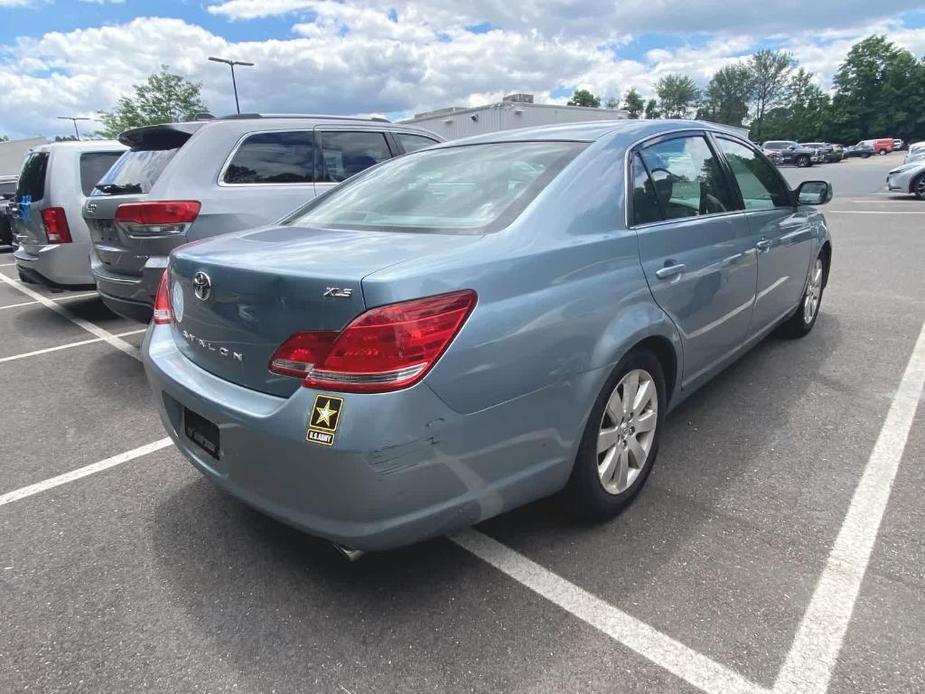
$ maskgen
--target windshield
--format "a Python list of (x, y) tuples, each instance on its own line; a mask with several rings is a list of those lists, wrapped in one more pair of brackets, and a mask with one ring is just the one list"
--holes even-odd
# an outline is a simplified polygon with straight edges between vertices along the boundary
[(551, 141), (492, 143), (419, 151), (371, 169), (294, 213), (284, 224), (370, 230), (434, 232), (446, 231), (475, 232), (495, 231), (511, 223), (561, 169), (586, 147), (585, 143)]
[(148, 193), (166, 166), (179, 149), (133, 150), (126, 152), (121, 156), (96, 185), (93, 192), (94, 195), (112, 195)]

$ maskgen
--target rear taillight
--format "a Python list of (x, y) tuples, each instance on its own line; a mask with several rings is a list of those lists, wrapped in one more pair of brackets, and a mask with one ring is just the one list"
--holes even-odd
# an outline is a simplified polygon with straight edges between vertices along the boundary
[(158, 235), (182, 233), (186, 226), (196, 220), (201, 208), (200, 201), (156, 201), (137, 203), (127, 203), (119, 205), (115, 213), (115, 221), (124, 224), (130, 234)]
[(170, 301), (169, 282), (169, 271), (165, 269), (161, 277), (156, 294), (152, 319), (155, 324), (166, 324), (171, 322), (172, 314)]
[(60, 207), (50, 207), (42, 210), (41, 215), (47, 240), (49, 244), (54, 244), (71, 243), (72, 241), (66, 216), (65, 210)]
[(276, 373), (304, 378), (303, 386), (336, 391), (372, 393), (392, 391), (410, 386), (420, 381), (441, 356), (459, 331), (476, 304), (477, 295), (472, 289), (378, 307), (361, 314), (339, 333), (318, 331), (296, 333), (286, 340), (272, 356), (269, 368)]

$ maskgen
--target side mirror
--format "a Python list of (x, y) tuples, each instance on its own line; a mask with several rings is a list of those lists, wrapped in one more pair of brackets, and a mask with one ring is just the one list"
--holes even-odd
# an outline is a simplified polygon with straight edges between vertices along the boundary
[(828, 203), (833, 198), (833, 190), (831, 185), (828, 181), (811, 180), (805, 181), (799, 185), (795, 192), (797, 198), (800, 205), (822, 205)]

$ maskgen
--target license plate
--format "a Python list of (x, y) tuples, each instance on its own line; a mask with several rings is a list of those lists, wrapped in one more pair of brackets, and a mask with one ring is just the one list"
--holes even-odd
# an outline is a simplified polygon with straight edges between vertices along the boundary
[(217, 425), (191, 410), (184, 408), (184, 426), (186, 436), (194, 443), (214, 459), (218, 460), (220, 455), (220, 433)]

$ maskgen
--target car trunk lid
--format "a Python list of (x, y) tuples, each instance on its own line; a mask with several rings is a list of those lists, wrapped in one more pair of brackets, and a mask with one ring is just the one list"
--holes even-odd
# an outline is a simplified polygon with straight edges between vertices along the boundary
[(366, 309), (361, 282), (366, 275), (411, 258), (423, 263), (430, 254), (449, 252), (478, 240), (479, 236), (305, 229), (301, 227), (281, 226), (227, 235), (187, 245), (173, 252), (170, 263), (174, 340), (187, 358), (217, 376), (246, 387), (285, 397), (299, 388), (299, 379), (272, 373), (268, 367), (273, 353), (291, 334), (301, 331), (339, 331)]

